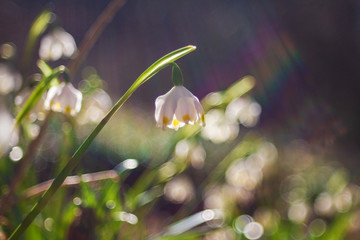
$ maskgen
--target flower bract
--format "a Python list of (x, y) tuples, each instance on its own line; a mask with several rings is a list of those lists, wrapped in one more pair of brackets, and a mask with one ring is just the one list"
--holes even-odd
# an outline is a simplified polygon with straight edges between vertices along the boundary
[(156, 108), (155, 113), (155, 118), (158, 127), (166, 128), (165, 127), (177, 130), (182, 127), (186, 124), (193, 124), (198, 123), (204, 126), (204, 111), (197, 97), (196, 97), (188, 90), (183, 86), (174, 86), (170, 91), (163, 95), (157, 98), (155, 104)]
[(44, 106), (47, 110), (51, 110), (57, 112), (62, 112), (66, 114), (74, 116), (79, 112), (81, 108), (82, 94), (79, 90), (75, 89), (71, 83), (62, 82), (60, 85), (51, 87), (48, 91)]

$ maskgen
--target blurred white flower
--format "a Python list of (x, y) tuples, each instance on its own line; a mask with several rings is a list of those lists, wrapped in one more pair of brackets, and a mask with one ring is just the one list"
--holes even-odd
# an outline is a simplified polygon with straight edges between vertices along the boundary
[(306, 203), (302, 202), (298, 203), (292, 203), (289, 208), (288, 211), (288, 218), (293, 221), (296, 222), (300, 223), (304, 222), (310, 213), (310, 208)]
[(58, 28), (53, 31), (45, 36), (44, 37), (41, 41), (39, 52), (39, 55), (41, 59), (46, 60), (50, 60), (55, 61), (63, 57), (69, 58), (74, 54), (77, 49), (77, 47), (74, 38), (68, 33), (61, 28)]
[(234, 100), (227, 106), (226, 111), (226, 116), (229, 120), (234, 121), (238, 121), (243, 125), (246, 127), (252, 127), (256, 125), (259, 119), (259, 116), (261, 112), (261, 106), (256, 102), (244, 97), (241, 97)]
[(198, 145), (191, 150), (190, 155), (190, 162), (193, 168), (199, 169), (203, 168), (206, 156), (206, 152), (204, 148), (200, 145)]
[(204, 126), (204, 111), (197, 97), (196, 97), (189, 91), (185, 87), (181, 86), (174, 86), (169, 92), (164, 95), (157, 97), (155, 104), (156, 108), (155, 113), (155, 118), (158, 127), (166, 128), (165, 127), (177, 130), (182, 127), (186, 124), (192, 124), (199, 123)]
[(45, 101), (45, 108), (48, 110), (52, 110), (56, 112), (62, 112), (74, 116), (79, 112), (81, 108), (82, 94), (79, 90), (75, 89), (69, 81), (68, 83), (62, 82), (60, 85), (54, 86), (50, 88), (47, 94)]
[(5, 110), (1, 109), (1, 106), (0, 109), (0, 127), (1, 131), (0, 138), (0, 158), (4, 152), (9, 148), (11, 141), (13, 133), (13, 126), (14, 120), (12, 116)]
[(193, 199), (195, 195), (195, 192), (194, 187), (191, 181), (188, 177), (182, 176), (177, 176), (165, 185), (164, 192), (166, 198), (171, 201), (179, 204), (185, 202), (187, 202)]
[(99, 123), (106, 113), (111, 109), (112, 105), (112, 101), (110, 97), (105, 91), (101, 89), (97, 89), (96, 91), (89, 96), (85, 98), (84, 97), (83, 105), (83, 109), (86, 111), (82, 111), (77, 119), (78, 120), (79, 124), (94, 123)]
[(211, 140), (212, 142), (217, 144), (232, 140), (237, 137), (237, 136), (239, 132), (239, 127), (237, 123), (230, 121), (226, 119), (223, 111), (216, 109), (212, 109), (207, 113), (205, 117), (207, 124), (202, 130), (202, 136), (206, 139)]
[(184, 139), (180, 141), (176, 144), (175, 151), (175, 155), (178, 157), (183, 159), (187, 157), (192, 146), (190, 142), (188, 140)]
[(0, 94), (5, 95), (19, 88), (21, 84), (22, 79), (20, 74), (19, 73), (14, 71), (8, 66), (4, 64), (0, 64)]
[(243, 232), (246, 238), (250, 239), (251, 240), (260, 239), (264, 232), (263, 226), (260, 223), (256, 222), (250, 222), (244, 227), (244, 231)]
[(226, 172), (226, 181), (231, 185), (235, 187), (240, 187), (245, 189), (249, 191), (254, 190), (260, 183), (262, 181), (263, 175), (261, 168), (255, 164), (254, 159), (249, 157), (250, 158), (245, 159), (241, 159), (237, 160), (233, 163), (229, 167)]
[(226, 190), (221, 186), (212, 186), (207, 188), (204, 194), (204, 207), (207, 208), (216, 209), (220, 209), (225, 210), (226, 207), (229, 206), (228, 202), (232, 200), (231, 199), (226, 193)]
[(317, 215), (324, 216), (331, 216), (335, 211), (335, 205), (333, 200), (330, 194), (326, 192), (323, 192), (322, 194), (321, 192), (315, 200), (314, 205), (314, 210)]

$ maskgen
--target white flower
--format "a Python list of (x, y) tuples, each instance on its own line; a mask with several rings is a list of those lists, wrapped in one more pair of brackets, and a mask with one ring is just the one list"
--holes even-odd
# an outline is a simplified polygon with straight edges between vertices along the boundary
[(84, 111), (81, 112), (77, 118), (78, 124), (95, 123), (99, 123), (106, 113), (111, 109), (112, 105), (112, 101), (110, 97), (105, 91), (101, 89), (97, 89), (89, 96), (83, 100), (83, 107)]
[(202, 129), (202, 136), (206, 139), (210, 140), (214, 143), (217, 144), (221, 143), (235, 139), (238, 135), (239, 131), (239, 127), (237, 123), (227, 120), (224, 113), (222, 110), (215, 109), (211, 109), (206, 115), (205, 118), (207, 123), (206, 127)]
[(17, 90), (20, 86), (22, 81), (22, 77), (21, 77), (20, 73), (16, 72), (7, 65), (6, 65), (2, 63), (0, 65), (0, 95), (6, 95), (13, 91), (13, 90)]
[(234, 100), (227, 106), (226, 111), (226, 117), (230, 120), (235, 122), (238, 121), (244, 126), (247, 127), (254, 127), (258, 122), (261, 111), (261, 106), (256, 102), (248, 98), (242, 97), (241, 97)]
[(174, 86), (169, 92), (157, 98), (155, 104), (156, 108), (155, 113), (155, 118), (158, 127), (166, 128), (165, 127), (177, 130), (182, 127), (186, 124), (192, 124), (199, 123), (204, 127), (204, 111), (197, 97), (196, 97), (189, 91), (185, 87), (181, 86)]
[(45, 36), (41, 41), (39, 52), (40, 58), (47, 61), (48, 60), (56, 61), (62, 57), (69, 58), (76, 52), (77, 48), (74, 38), (68, 33), (61, 28), (58, 28), (53, 31)]
[(79, 90), (75, 89), (71, 83), (62, 82), (60, 85), (51, 87), (48, 92), (44, 105), (47, 110), (52, 110), (58, 112), (62, 112), (66, 114), (75, 115), (79, 112), (81, 108), (82, 94)]
[(164, 188), (164, 194), (167, 199), (175, 203), (179, 204), (185, 202), (191, 201), (194, 197), (195, 196), (195, 192), (193, 184), (189, 178), (185, 176), (177, 176), (167, 183)]

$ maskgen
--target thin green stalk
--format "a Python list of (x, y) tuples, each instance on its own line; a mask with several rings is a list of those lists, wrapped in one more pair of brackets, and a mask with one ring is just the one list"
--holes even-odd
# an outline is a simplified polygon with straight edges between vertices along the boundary
[(84, 141), (77, 150), (64, 168), (54, 180), (52, 184), (49, 188), (44, 194), (26, 217), (22, 222), (15, 230), (10, 237), (9, 240), (14, 240), (19, 238), (33, 221), (35, 218), (46, 205), (51, 198), (53, 194), (57, 191), (64, 181), (65, 179), (78, 164), (82, 156), (92, 142), (106, 124), (110, 119), (121, 107), (132, 94), (135, 90), (148, 80), (158, 72), (173, 62), (182, 57), (195, 50), (197, 48), (191, 45), (179, 49), (172, 52), (168, 54), (161, 58), (153, 64), (139, 76), (131, 86), (106, 115), (103, 119), (94, 129), (90, 134)]
[(52, 13), (48, 10), (44, 10), (36, 19), (32, 25), (28, 34), (25, 48), (25, 52), (22, 61), (22, 69), (23, 73), (26, 71), (29, 66), (33, 51), (38, 38), (47, 28), (50, 23), (51, 23)]

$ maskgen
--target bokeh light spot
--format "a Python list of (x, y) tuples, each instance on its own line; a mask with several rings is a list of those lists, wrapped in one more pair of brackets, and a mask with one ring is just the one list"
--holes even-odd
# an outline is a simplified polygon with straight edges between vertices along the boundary
[(314, 237), (319, 237), (325, 233), (326, 229), (326, 224), (324, 220), (318, 218), (312, 221), (309, 226), (309, 230), (310, 234)]
[(264, 232), (263, 228), (261, 224), (257, 222), (249, 222), (245, 227), (243, 232), (245, 236), (249, 239), (258, 239), (262, 236)]
[(135, 159), (127, 159), (123, 161), (123, 165), (125, 169), (130, 169), (128, 170), (135, 169), (138, 165), (138, 161)]
[(79, 206), (82, 202), (81, 198), (77, 197), (76, 196), (73, 200), (73, 203), (78, 206)]
[(47, 231), (51, 232), (53, 229), (54, 223), (54, 219), (52, 218), (46, 218), (44, 222), (44, 227)]
[(14, 146), (16, 147), (13, 147), (9, 154), (10, 159), (14, 161), (18, 161), (23, 157), (23, 153), (22, 149), (18, 146)]

